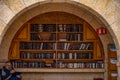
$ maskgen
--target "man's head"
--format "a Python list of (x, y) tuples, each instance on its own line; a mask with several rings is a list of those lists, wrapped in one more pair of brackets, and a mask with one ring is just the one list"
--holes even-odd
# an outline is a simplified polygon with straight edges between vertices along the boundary
[(5, 65), (6, 69), (11, 70), (12, 69), (12, 65), (10, 61), (6, 61), (8, 62), (5, 62)]

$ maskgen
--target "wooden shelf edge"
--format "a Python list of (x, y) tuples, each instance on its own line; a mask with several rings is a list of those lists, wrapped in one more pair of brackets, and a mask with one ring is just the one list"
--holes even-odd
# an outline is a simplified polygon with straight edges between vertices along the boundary
[(25, 72), (86, 72), (97, 73), (95, 72), (99, 73), (97, 72), (101, 73), (104, 73), (105, 71), (105, 69), (51, 69), (45, 68), (41, 69), (39, 68), (15, 68), (16, 71)]

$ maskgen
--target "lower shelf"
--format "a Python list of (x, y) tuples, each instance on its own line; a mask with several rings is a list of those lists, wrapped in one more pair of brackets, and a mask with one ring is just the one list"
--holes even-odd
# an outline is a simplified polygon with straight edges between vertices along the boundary
[(97, 72), (98, 74), (98, 72), (102, 73), (106, 71), (103, 69), (57, 69), (53, 68), (55, 69), (41, 68), (43, 69), (37, 68), (15, 68), (16, 71), (25, 72)]

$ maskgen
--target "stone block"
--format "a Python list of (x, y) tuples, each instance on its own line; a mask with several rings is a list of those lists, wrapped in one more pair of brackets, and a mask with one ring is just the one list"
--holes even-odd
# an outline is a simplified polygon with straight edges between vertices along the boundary
[(23, 0), (25, 4), (27, 7), (39, 2), (40, 2), (45, 0), (28, 0), (30, 1), (26, 0)]
[[(119, 22), (120, 18), (119, 20), (116, 20), (112, 25), (111, 23), (111, 27), (114, 32), (119, 31), (120, 32), (120, 20)], [(116, 35), (117, 35), (117, 34), (116, 33)], [(119, 33), (119, 34), (120, 34), (120, 33)]]
[[(6, 26), (6, 24), (2, 21), (0, 19), (0, 35), (1, 35), (3, 31)], [(0, 42), (1, 42), (1, 41), (0, 40)]]
[[(24, 9), (26, 7), (24, 2), (22, 1), (24, 0), (5, 0), (4, 3), (5, 1), (5, 5), (6, 3), (8, 7), (15, 13), (17, 13)], [(29, 2), (29, 1), (28, 0), (28, 2)]]
[(0, 7), (2, 7), (0, 10), (0, 18), (4, 23), (8, 24), (8, 23), (14, 16), (15, 15), (10, 8), (9, 8), (4, 4), (3, 3)]

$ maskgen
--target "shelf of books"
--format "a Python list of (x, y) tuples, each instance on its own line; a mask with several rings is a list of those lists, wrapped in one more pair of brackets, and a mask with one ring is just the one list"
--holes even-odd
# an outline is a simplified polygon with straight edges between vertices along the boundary
[(108, 63), (108, 67), (109, 65), (108, 70), (108, 79), (111, 80), (117, 80), (118, 73), (117, 68), (117, 57), (116, 48), (114, 44), (109, 44), (108, 47), (108, 61), (109, 59)]
[[(99, 39), (92, 33), (91, 29), (83, 24), (28, 24), (27, 26), (27, 30), (24, 26), (21, 30), (17, 36), (12, 42), (18, 46), (12, 45), (12, 48), (14, 48), (14, 50), (11, 49), (10, 52), (10, 60), (11, 60), (14, 67), (24, 72), (28, 71), (31, 72), (104, 72), (104, 64), (103, 53), (99, 44)], [(25, 31), (24, 33), (29, 34), (23, 37), (28, 38), (23, 40), (22, 40), (22, 35), (21, 38), (21, 39), (18, 39), (18, 36), (21, 36), (24, 30)], [(93, 39), (89, 36), (87, 36), (92, 34), (93, 38)]]

